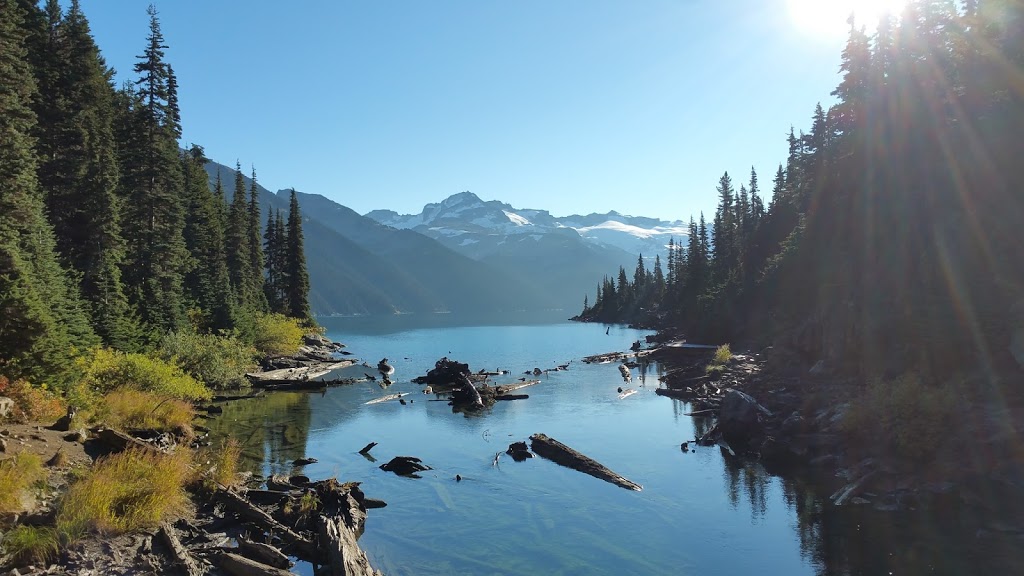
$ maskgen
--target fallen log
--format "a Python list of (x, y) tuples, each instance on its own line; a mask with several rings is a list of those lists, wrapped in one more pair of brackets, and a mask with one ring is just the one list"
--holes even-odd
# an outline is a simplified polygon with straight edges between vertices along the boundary
[(318, 528), (319, 545), (322, 552), (326, 557), (326, 571), (322, 573), (332, 576), (375, 576), (383, 574), (371, 566), (367, 555), (358, 545), (355, 532), (349, 528), (341, 517), (328, 517), (320, 515), (317, 520)]
[(266, 544), (250, 541), (243, 538), (238, 538), (238, 551), (243, 556), (261, 563), (276, 568), (287, 569), (291, 567), (291, 562), (286, 555), (276, 548)]
[(264, 511), (255, 506), (231, 490), (222, 488), (218, 490), (218, 494), (229, 509), (249, 521), (253, 522), (266, 530), (271, 531), (283, 538), (290, 546), (294, 547), (295, 556), (312, 561), (316, 559), (317, 555), (314, 543), (277, 521)]
[(219, 563), (222, 569), (227, 573), (233, 576), (294, 576), (290, 571), (268, 565), (231, 553), (224, 553), (219, 556)]
[(539, 380), (530, 380), (517, 383), (495, 386), (495, 389), (498, 395), (506, 394), (509, 392), (536, 385), (542, 382)]
[(378, 398), (369, 401), (364, 403), (365, 405), (369, 405), (381, 403), (392, 400), (399, 399), (403, 397), (408, 395), (410, 393), (397, 393), (395, 394), (391, 394)]
[(370, 443), (363, 447), (359, 452), (359, 454), (366, 455), (368, 454), (370, 450), (376, 446), (378, 444), (375, 442), (370, 442)]
[(262, 490), (250, 489), (245, 492), (246, 499), (254, 503), (264, 505), (282, 505), (290, 496), (290, 491), (272, 490)]
[(149, 451), (163, 453), (160, 449), (153, 445), (145, 442), (114, 429), (107, 428), (99, 431), (97, 434), (97, 439), (104, 444), (113, 449), (114, 452), (119, 452), (131, 449), (138, 449), (144, 451)]
[(528, 399), (530, 396), (526, 394), (498, 394), (494, 399), (498, 401), (506, 401)]
[(484, 404), (480, 394), (467, 375), (462, 374), (460, 378), (461, 385), (459, 389), (464, 394), (470, 399), (472, 405), (478, 408), (483, 408)]
[(625, 488), (636, 491), (642, 491), (642, 486), (618, 474), (596, 461), (544, 434), (538, 433), (530, 437), (533, 452), (556, 463), (582, 472)]
[(199, 566), (187, 549), (183, 546), (177, 537), (174, 530), (168, 523), (164, 522), (160, 527), (159, 534), (161, 538), (168, 547), (176, 565), (180, 567), (188, 576), (202, 576), (205, 572)]
[(691, 391), (668, 388), (659, 388), (654, 391), (658, 395), (681, 400), (688, 400), (694, 397), (694, 395)]
[(621, 400), (626, 398), (632, 395), (637, 393), (637, 390), (629, 388), (624, 390), (620, 393), (618, 395), (618, 399)]

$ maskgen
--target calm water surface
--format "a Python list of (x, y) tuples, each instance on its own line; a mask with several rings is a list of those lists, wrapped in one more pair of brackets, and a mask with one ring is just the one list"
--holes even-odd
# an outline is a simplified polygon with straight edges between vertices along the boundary
[[(361, 543), (375, 565), (389, 574), (871, 574), (890, 566), (901, 533), (864, 535), (857, 519), (831, 524), (822, 521), (820, 498), (805, 482), (768, 475), (759, 464), (728, 458), (717, 448), (701, 448), (683, 454), (679, 444), (700, 434), (707, 422), (684, 415), (689, 408), (681, 402), (654, 395), (659, 367), (651, 364), (631, 385), (640, 393), (618, 401), (617, 387), (624, 386), (615, 365), (585, 365), (579, 359), (595, 353), (622, 350), (648, 333), (619, 327), (569, 323), (529, 326), (446, 327), (411, 329), (356, 319), (327, 321), (328, 334), (370, 365), (387, 356), (396, 368), (395, 383), (386, 392), (372, 382), (332, 389), (323, 394), (275, 394), (263, 399), (228, 403), (223, 416), (211, 423), (246, 439), (250, 464), (269, 472), (290, 472), (290, 460), (309, 455), (320, 461), (305, 468), (306, 475), (361, 482), (366, 495), (388, 501), (388, 507), (371, 511)], [(481, 415), (461, 415), (408, 380), (425, 373), (442, 355), (470, 364), (471, 369), (510, 369), (513, 374), (497, 381), (513, 381), (533, 367), (548, 368), (573, 360), (569, 370), (545, 375), (542, 384), (526, 389), (529, 400), (501, 402)], [(634, 493), (537, 457), (518, 464), (505, 455), (493, 466), (494, 455), (540, 431), (590, 456), (645, 488)], [(420, 479), (402, 478), (377, 468), (395, 455), (417, 456), (433, 468)], [(925, 573), (936, 564), (927, 551), (912, 551), (904, 573)], [(363, 404), (385, 393), (411, 392), (412, 403)], [(373, 440), (375, 463), (356, 452)], [(861, 564), (862, 545), (879, 558)], [(864, 526), (891, 526), (894, 522), (865, 519)], [(355, 374), (374, 371), (356, 366)]]

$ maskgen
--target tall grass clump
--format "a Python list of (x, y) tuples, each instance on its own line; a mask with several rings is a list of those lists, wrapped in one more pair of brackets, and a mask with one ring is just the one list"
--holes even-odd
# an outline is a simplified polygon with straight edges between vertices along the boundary
[(4, 534), (2, 540), (3, 551), (16, 563), (26, 563), (47, 564), (58, 556), (59, 548), (59, 542), (56, 530), (50, 527), (46, 527), (23, 525), (18, 525)]
[(260, 355), (267, 356), (294, 355), (302, 344), (304, 335), (308, 330), (304, 328), (299, 320), (276, 314), (264, 314), (257, 317), (254, 332), (254, 340), (253, 344)]
[(87, 388), (103, 393), (120, 389), (131, 389), (149, 392), (180, 399), (193, 401), (210, 399), (213, 395), (208, 388), (174, 364), (142, 354), (118, 352), (104, 348), (96, 348), (78, 360), (82, 374), (82, 382)]
[(181, 435), (190, 436), (195, 415), (195, 408), (188, 402), (147, 392), (129, 389), (120, 389), (107, 394), (96, 409), (93, 418), (115, 428), (124, 429), (144, 429), (175, 433)]
[(176, 365), (196, 379), (215, 389), (236, 388), (248, 385), (248, 381), (243, 375), (257, 367), (254, 361), (257, 349), (232, 336), (221, 336), (210, 334), (200, 334), (188, 331), (178, 331), (167, 334), (161, 342), (159, 353), (160, 358)]
[(949, 384), (938, 386), (927, 385), (917, 374), (909, 373), (893, 380), (876, 379), (870, 382), (862, 394), (852, 401), (840, 424), (840, 429), (850, 437), (865, 443), (891, 448), (900, 456), (917, 463), (933, 456), (939, 445), (934, 441), (946, 433), (956, 415), (957, 396), (953, 386)]
[(0, 461), (0, 513), (9, 513), (21, 511), (23, 507), (23, 500), (28, 490), (46, 478), (47, 473), (39, 456), (31, 453), (22, 451), (7, 459)]
[(705, 371), (709, 376), (716, 377), (720, 376), (724, 371), (726, 366), (733, 357), (729, 344), (723, 344), (717, 348), (711, 362), (705, 367)]
[(185, 512), (189, 501), (184, 487), (191, 477), (192, 456), (189, 451), (180, 449), (172, 454), (164, 454), (151, 451), (133, 449), (98, 460), (83, 477), (71, 485), (61, 503), (56, 521), (57, 530), (64, 537), (73, 542), (91, 530), (106, 535), (118, 534), (157, 527), (161, 521)]
[(242, 449), (238, 440), (233, 437), (221, 442), (219, 446), (207, 453), (208, 458), (203, 467), (209, 469), (203, 482), (204, 487), (211, 490), (216, 489), (219, 485), (228, 486), (236, 486), (239, 482), (238, 470)]

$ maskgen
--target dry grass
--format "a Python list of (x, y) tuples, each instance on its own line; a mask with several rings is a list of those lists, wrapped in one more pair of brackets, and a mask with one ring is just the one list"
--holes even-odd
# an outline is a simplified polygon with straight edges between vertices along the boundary
[(27, 490), (44, 479), (47, 473), (39, 456), (26, 452), (20, 452), (11, 457), (0, 462), (0, 512), (5, 513), (22, 511), (23, 507), (23, 499)]
[(188, 506), (188, 498), (184, 487), (191, 477), (192, 453), (180, 449), (173, 454), (160, 454), (148, 451), (130, 450), (101, 459), (78, 481), (71, 486), (61, 504), (57, 519), (57, 528), (63, 537), (74, 541), (92, 529), (103, 534), (116, 534), (155, 527), (163, 520), (185, 512)]
[(206, 488), (215, 489), (218, 485), (233, 486), (238, 484), (238, 465), (242, 450), (241, 445), (237, 439), (231, 438), (221, 443), (219, 447), (211, 453), (204, 468), (209, 467), (209, 472), (203, 482)]
[(717, 348), (713, 359), (713, 363), (719, 365), (726, 365), (733, 357), (733, 355), (729, 344), (723, 344)]
[(59, 551), (59, 542), (56, 530), (50, 527), (20, 525), (15, 527), (3, 535), (3, 550), (17, 563), (26, 562), (24, 563), (47, 564), (56, 557)]
[(147, 392), (122, 388), (106, 395), (96, 413), (96, 419), (101, 420), (109, 426), (122, 429), (144, 429), (171, 432), (190, 437), (195, 416), (195, 409), (187, 402)]

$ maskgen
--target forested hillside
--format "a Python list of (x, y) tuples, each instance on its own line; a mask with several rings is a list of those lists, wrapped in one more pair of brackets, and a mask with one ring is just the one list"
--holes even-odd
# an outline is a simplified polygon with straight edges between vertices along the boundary
[(242, 180), (241, 166), (224, 190), (212, 190), (204, 170), (207, 160), (200, 145), (180, 149), (181, 121), (174, 68), (165, 59), (165, 44), (156, 11), (150, 7), (150, 26), (131, 78), (115, 78), (104, 62), (78, 1), (73, 0), (65, 11), (56, 0), (39, 7), (33, 0), (0, 0), (0, 374), (37, 383), (63, 381), (77, 354), (100, 344), (122, 352), (151, 351), (169, 334), (218, 335), (249, 346), (274, 313), (311, 323), (302, 223), (297, 197), (292, 192), (288, 211), (270, 214), (266, 235), (257, 187)]
[(893, 372), (912, 368), (929, 375), (964, 366), (991, 367), (1011, 360), (1010, 348), (1024, 344), (1024, 266), (1024, 195), (1021, 190), (1024, 115), (1024, 5), (1008, 0), (913, 0), (902, 15), (888, 17), (870, 34), (852, 20), (833, 106), (815, 108), (808, 131), (790, 131), (788, 157), (773, 175), (767, 207), (756, 198), (764, 193), (755, 173), (736, 179), (724, 173), (716, 188), (720, 199), (716, 214), (698, 216), (685, 245), (674, 245), (666, 266), (664, 291), (657, 282), (657, 271), (627, 277), (625, 271), (603, 282), (581, 317), (592, 320), (629, 321), (643, 318), (678, 328), (695, 339), (775, 344), (809, 362), (824, 361), (834, 368), (868, 372)]

